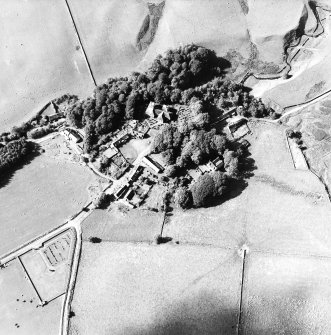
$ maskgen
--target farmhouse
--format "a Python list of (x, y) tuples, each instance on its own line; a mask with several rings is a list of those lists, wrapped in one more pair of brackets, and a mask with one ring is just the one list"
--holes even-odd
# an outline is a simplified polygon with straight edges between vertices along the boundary
[(223, 160), (219, 157), (217, 157), (217, 158), (211, 161), (207, 164), (213, 172), (214, 171), (221, 169), (224, 165), (224, 164)]
[(146, 115), (151, 119), (152, 119), (156, 120), (155, 124), (160, 124), (169, 123), (174, 120), (176, 119), (176, 110), (170, 106), (164, 105), (155, 104), (154, 102), (150, 102), (146, 110)]
[(157, 173), (159, 173), (163, 171), (163, 167), (158, 163), (151, 159), (150, 157), (146, 156), (144, 158), (143, 156), (142, 162), (147, 166)]
[(69, 128), (68, 128), (64, 130), (64, 137), (69, 141), (74, 143), (78, 143), (82, 141), (82, 137), (75, 131)]

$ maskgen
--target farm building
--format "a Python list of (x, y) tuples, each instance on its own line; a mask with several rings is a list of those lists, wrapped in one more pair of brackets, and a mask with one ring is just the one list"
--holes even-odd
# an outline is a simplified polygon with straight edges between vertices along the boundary
[(132, 175), (130, 179), (130, 182), (135, 182), (139, 177), (142, 173), (144, 169), (144, 167), (142, 166), (138, 166), (137, 168)]
[(198, 168), (194, 169), (188, 170), (188, 172), (187, 172), (190, 178), (191, 177), (194, 181), (198, 180), (198, 179), (202, 174), (201, 170)]
[(121, 186), (117, 192), (115, 193), (115, 197), (118, 199), (123, 198), (125, 194), (129, 191), (129, 186), (130, 185), (126, 184), (122, 186)]
[(58, 112), (60, 113), (55, 113), (48, 116), (48, 119), (50, 122), (55, 121), (66, 116), (65, 115), (63, 112)]
[(114, 147), (110, 147), (112, 148), (109, 148), (103, 152), (103, 156), (104, 156), (110, 159), (115, 156), (118, 152), (118, 150)]
[(115, 147), (117, 147), (123, 144), (129, 140), (130, 136), (131, 135), (127, 132), (120, 132), (116, 137), (113, 142), (112, 145)]
[(221, 117), (221, 120), (225, 120), (226, 119), (234, 116), (237, 115), (237, 107), (233, 107), (231, 108), (227, 111), (224, 112)]
[(148, 156), (144, 156), (146, 157), (143, 157), (142, 161), (146, 166), (150, 168), (157, 173), (159, 173), (163, 171), (163, 167), (157, 162), (156, 162), (149, 157)]
[(217, 158), (211, 161), (207, 164), (212, 170), (213, 171), (215, 171), (221, 169), (224, 165), (224, 164), (223, 160), (219, 157), (217, 157)]
[(141, 122), (136, 121), (138, 120), (132, 120), (128, 123), (127, 128), (128, 126), (128, 132), (129, 132), (134, 136), (141, 139), (146, 137), (147, 134), (150, 128), (149, 124), (147, 121)]
[(156, 123), (160, 124), (169, 123), (174, 120), (176, 119), (176, 110), (173, 108), (166, 105), (161, 105), (153, 103), (155, 102), (150, 102), (146, 110), (146, 115), (151, 119), (153, 119), (157, 121)]
[(241, 116), (234, 116), (236, 117), (232, 117), (228, 122), (228, 129), (232, 135), (233, 131), (234, 132), (243, 125), (245, 125), (247, 123), (247, 119)]
[(78, 143), (82, 141), (82, 137), (75, 131), (69, 128), (68, 128), (64, 130), (64, 137), (69, 141), (74, 143)]

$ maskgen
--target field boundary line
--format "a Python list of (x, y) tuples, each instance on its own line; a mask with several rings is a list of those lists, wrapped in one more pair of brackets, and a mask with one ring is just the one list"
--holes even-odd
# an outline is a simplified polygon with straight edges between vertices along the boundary
[(246, 256), (246, 249), (244, 249), (243, 256), (242, 268), (241, 281), (240, 300), (239, 307), (238, 322), (237, 331), (237, 335), (241, 335), (242, 333), (242, 310), (243, 298), (244, 288), (245, 274)]
[[(0, 256), (0, 265), (4, 265), (3, 264), (1, 261), (6, 258), (9, 258), (11, 254), (15, 254), (19, 252), (19, 250), (24, 248), (33, 243), (43, 238), (61, 228), (68, 224), (69, 221), (66, 222), (46, 232), (41, 234), (34, 238), (22, 244), (8, 252)], [(7, 263), (17, 257), (17, 256), (13, 256), (12, 259), (7, 260), (6, 263)], [(18, 255), (19, 256), (27, 252), (22, 252), (22, 254)], [(67, 227), (64, 231), (68, 229)]]
[(75, 242), (74, 249), (72, 252), (72, 258), (70, 266), (70, 270), (68, 274), (67, 287), (66, 285), (65, 296), (64, 301), (62, 306), (60, 324), (60, 330), (59, 335), (67, 335), (69, 332), (69, 325), (70, 319), (71, 305), (73, 298), (74, 291), (77, 279), (78, 272), (82, 250), (82, 233), (80, 229), (79, 230), (75, 227), (74, 232), (75, 230)]
[(17, 257), (17, 258), (22, 267), (25, 274), (26, 274), (27, 278), (36, 294), (38, 298), (41, 305), (43, 306), (45, 303), (39, 293), (37, 289), (30, 276), (30, 275), (25, 267), (25, 266), (20, 258), (20, 256)]
[(68, 0), (65, 0), (66, 6), (70, 16), (72, 22), (77, 36), (78, 40), (84, 56), (86, 63), (93, 81), (94, 85), (97, 86), (97, 84), (89, 61), (83, 45), (82, 42), (79, 32), (72, 13), (71, 9), (69, 5)]
[(326, 255), (312, 254), (296, 253), (278, 252), (274, 250), (266, 251), (268, 250), (250, 249), (250, 253), (252, 254), (256, 253), (268, 255), (269, 254), (277, 256), (294, 257), (307, 258), (311, 258), (324, 259), (331, 260), (331, 255)]

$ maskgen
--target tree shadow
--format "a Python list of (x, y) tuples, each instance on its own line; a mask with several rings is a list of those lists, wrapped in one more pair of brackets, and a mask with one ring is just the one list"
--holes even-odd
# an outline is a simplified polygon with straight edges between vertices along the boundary
[(251, 157), (251, 153), (247, 150), (246, 150), (241, 158), (240, 169), (239, 174), (240, 174), (239, 178), (230, 178), (227, 192), (223, 196), (212, 199), (203, 207), (208, 208), (218, 206), (226, 202), (227, 201), (237, 197), (242, 194), (242, 192), (246, 189), (249, 184), (248, 180), (254, 176), (254, 172), (257, 168), (255, 164), (255, 160)]
[(41, 148), (39, 144), (30, 142), (31, 148), (31, 152), (27, 155), (18, 163), (12, 165), (10, 169), (5, 172), (1, 174), (0, 183), (0, 189), (3, 187), (7, 186), (12, 180), (14, 176), (17, 171), (22, 169), (27, 165), (31, 163), (35, 158), (41, 154), (40, 150)]

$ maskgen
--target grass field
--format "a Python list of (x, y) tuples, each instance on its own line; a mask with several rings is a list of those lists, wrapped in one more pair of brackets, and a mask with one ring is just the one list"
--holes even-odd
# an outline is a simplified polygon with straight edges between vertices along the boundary
[(285, 121), (287, 125), (293, 129), (302, 133), (302, 137), (304, 144), (307, 148), (305, 154), (309, 162), (309, 164), (323, 179), (330, 189), (331, 185), (331, 141), (330, 134), (331, 136), (330, 126), (331, 104), (330, 95), (323, 100), (310, 105), (308, 107), (302, 108), (287, 117)]
[(147, 4), (142, 1), (130, 0), (126, 0), (118, 1), (114, 0), (108, 1), (98, 0), (92, 2), (88, 0), (68, 0), (87, 54), (95, 77), (98, 84), (102, 83), (111, 76), (122, 76), (133, 71), (140, 61), (142, 56), (135, 45), (137, 36), (144, 19), (148, 11)]
[(39, 295), (43, 301), (50, 302), (57, 298), (65, 292), (68, 279), (69, 267), (71, 264), (73, 244), (75, 243), (73, 233), (68, 231), (53, 239), (49, 240), (43, 248), (39, 250), (31, 250), (21, 256), (20, 259), (24, 266)]
[[(63, 300), (60, 298), (43, 307), (36, 307), (39, 303), (38, 299), (31, 285), (26, 278), (22, 268), (17, 259), (9, 263), (6, 268), (0, 270), (0, 325), (1, 333), (8, 335), (24, 334), (43, 335), (47, 334), (52, 335), (57, 335), (59, 332), (59, 324)], [(18, 324), (18, 328), (14, 324)]]
[(181, 242), (206, 243), (231, 248), (240, 248), (244, 243), (252, 250), (268, 251), (322, 255), (331, 255), (331, 229), (329, 222), (331, 207), (323, 186), (313, 174), (308, 171), (295, 170), (286, 142), (284, 131), (279, 125), (258, 125), (253, 127), (253, 135), (248, 139), (251, 143), (251, 149), (252, 157), (255, 161), (256, 168), (253, 172), (254, 176), (248, 180), (248, 186), (240, 190), (236, 196), (217, 207), (191, 210), (184, 212), (178, 210), (174, 212), (169, 224), (165, 226), (164, 234)]
[(331, 264), (330, 259), (316, 258), (310, 258), (290, 256), (254, 254), (247, 257), (244, 286), (245, 288), (243, 300), (243, 318), (244, 330), (242, 334), (249, 335), (270, 335), (287, 334), (314, 335), (318, 334), (326, 335), (331, 333), (331, 324), (329, 313), (331, 306), (331, 290), (330, 286), (331, 274)]
[(1, 32), (0, 41), (0, 60), (2, 65), (0, 113), (0, 132), (7, 130), (27, 119), (31, 116), (48, 101), (62, 94), (67, 93), (82, 95), (90, 94), (93, 88), (93, 84), (81, 50), (76, 48), (79, 44), (64, 1), (41, 1), (37, 0), (27, 1), (13, 0), (9, 2), (1, 1), (0, 28)]
[[(323, 23), (326, 32), (321, 36), (317, 38), (311, 38), (308, 44), (305, 45), (302, 49), (301, 56), (297, 58), (293, 63), (293, 69), (295, 70), (290, 73), (293, 77), (287, 80), (280, 80), (278, 85), (266, 91), (263, 95), (264, 98), (274, 100), (282, 106), (286, 106), (293, 105), (304, 102), (315, 97), (324, 92), (331, 89), (331, 82), (329, 74), (331, 70), (331, 62), (329, 61), (329, 57), (331, 49), (331, 35), (329, 31), (331, 26), (331, 20), (329, 15)], [(305, 52), (309, 52), (313, 54), (309, 57), (305, 56)]]
[(283, 64), (284, 36), (290, 31), (296, 29), (302, 14), (304, 6), (304, 2), (300, 0), (289, 1), (285, 0), (277, 1), (253, 0), (249, 0), (248, 5), (249, 9), (247, 19), (248, 28), (253, 41), (256, 45), (259, 51), (259, 55), (263, 60)]
[(154, 39), (147, 52), (144, 59), (144, 63), (147, 64), (159, 54), (164, 53), (167, 49), (176, 47), (190, 43), (194, 43), (215, 50), (218, 55), (222, 56), (230, 49), (235, 49), (248, 58), (249, 54), (249, 39), (247, 33), (247, 23), (238, 1), (212, 0), (206, 0), (202, 2), (198, 0), (171, 0), (166, 2), (162, 17), (159, 22), (159, 27)]
[(100, 244), (83, 243), (83, 250), (72, 307), (76, 316), (70, 319), (70, 335), (99, 334), (121, 334), (132, 335), (136, 334), (161, 335), (179, 334), (183, 335), (216, 334), (235, 335), (240, 296), (241, 270), (241, 259), (236, 252), (207, 247), (180, 246), (174, 245), (151, 246), (143, 244), (111, 243), (105, 242)]
[(82, 223), (83, 239), (86, 240), (91, 236), (95, 236), (107, 241), (120, 241), (151, 242), (155, 241), (155, 237), (160, 234), (163, 220), (163, 213), (157, 213), (145, 210), (138, 210), (138, 209), (122, 211), (115, 205), (113, 205), (110, 211), (100, 210), (96, 210)]
[(30, 163), (15, 172), (6, 185), (0, 188), (0, 196), (2, 209), (0, 214), (1, 236), (0, 254), (7, 252), (34, 237), (64, 223), (69, 217), (77, 212), (85, 205), (88, 200), (87, 186), (94, 181), (95, 177), (88, 169), (76, 164), (56, 160), (42, 155), (37, 157)]

